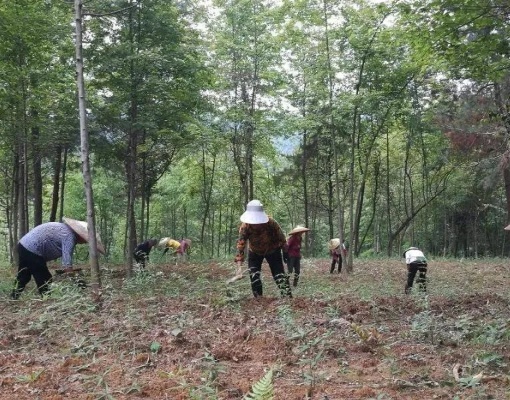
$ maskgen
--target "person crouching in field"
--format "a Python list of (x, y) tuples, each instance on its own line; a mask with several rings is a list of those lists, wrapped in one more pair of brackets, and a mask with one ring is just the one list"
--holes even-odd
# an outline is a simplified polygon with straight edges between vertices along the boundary
[(191, 239), (183, 239), (179, 241), (166, 237), (160, 240), (158, 247), (164, 249), (163, 254), (166, 254), (169, 250), (173, 250), (171, 254), (176, 258), (176, 263), (179, 261), (187, 261), (187, 257), (189, 254), (191, 247)]
[(135, 261), (139, 264), (141, 269), (145, 269), (146, 263), (149, 259), (149, 254), (154, 246), (158, 244), (158, 239), (149, 239), (137, 245), (135, 249), (133, 254)]
[(260, 201), (256, 200), (252, 200), (247, 204), (245, 212), (241, 215), (240, 219), (242, 223), (239, 229), (239, 236), (236, 244), (237, 250), (235, 261), (238, 267), (238, 276), (242, 275), (242, 264), (245, 258), (245, 249), (248, 245), (248, 265), (251, 283), (251, 287), (254, 297), (258, 297), (263, 295), (263, 287), (261, 279), (261, 271), (264, 258), (268, 263), (274, 280), (280, 290), (282, 296), (293, 297), (289, 283), (289, 279), (285, 272), (282, 257), (282, 249), (286, 242), (285, 236), (280, 226), (274, 219), (267, 216)]
[[(72, 255), (76, 244), (84, 244), (88, 242), (89, 238), (88, 234), (87, 223), (69, 218), (63, 218), (63, 222), (50, 222), (44, 223), (35, 227), (22, 237), (17, 244), (18, 256), (18, 270), (11, 296), (12, 300), (17, 300), (33, 276), (41, 297), (48, 292), (52, 279), (52, 275), (48, 269), (47, 262), (60, 258), (65, 271), (72, 269)], [(98, 237), (96, 238), (97, 249), (100, 253), (105, 254), (104, 248)]]
[(426, 292), (426, 282), (427, 264), (427, 260), (422, 251), (416, 247), (410, 247), (403, 253), (403, 257), (407, 265), (408, 273), (407, 278), (407, 282), (405, 288), (405, 293), (408, 294), (411, 292), (416, 274), (419, 273), (417, 280), (418, 287), (421, 291)]
[(181, 239), (179, 242), (180, 244), (176, 251), (177, 261), (183, 262), (183, 263), (187, 262), (188, 257), (191, 250), (191, 243), (192, 243), (190, 239)]
[(163, 249), (163, 255), (167, 254), (169, 250), (172, 250), (172, 253), (174, 256), (177, 250), (180, 246), (180, 242), (174, 239), (167, 237), (163, 237), (159, 242), (157, 246), (158, 248)]
[(331, 259), (332, 259), (331, 264), (330, 271), (331, 275), (335, 270), (336, 263), (338, 265), (338, 273), (340, 274), (342, 269), (343, 261), (343, 257), (346, 257), (347, 253), (347, 248), (344, 241), (342, 245), (339, 238), (334, 238), (329, 241), (328, 246), (329, 251)]
[(289, 233), (289, 237), (284, 248), (283, 253), (283, 257), (284, 261), (287, 265), (289, 278), (292, 274), (294, 275), (293, 282), (293, 286), (297, 287), (299, 279), (300, 273), (301, 247), (302, 241), (302, 237), (303, 233), (307, 232), (311, 229), (301, 226), (297, 226)]

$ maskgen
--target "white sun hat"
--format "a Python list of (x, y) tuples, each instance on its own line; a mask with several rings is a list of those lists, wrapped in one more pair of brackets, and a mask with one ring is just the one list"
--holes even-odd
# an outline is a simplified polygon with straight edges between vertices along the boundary
[[(64, 217), (63, 222), (69, 226), (72, 230), (86, 242), (89, 243), (88, 227), (87, 223), (83, 221), (72, 219), (73, 218)], [(100, 253), (105, 254), (105, 249), (98, 234), (96, 232), (96, 245), (97, 249)]]
[(240, 220), (245, 223), (254, 224), (258, 224), (267, 223), (269, 219), (267, 215), (264, 211), (262, 204), (259, 200), (253, 200), (248, 203), (246, 207), (246, 211), (241, 215)]

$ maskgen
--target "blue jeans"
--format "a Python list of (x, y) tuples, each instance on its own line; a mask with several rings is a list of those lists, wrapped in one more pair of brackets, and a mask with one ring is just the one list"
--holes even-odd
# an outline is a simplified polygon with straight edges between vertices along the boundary
[(281, 249), (278, 249), (270, 253), (263, 255), (259, 255), (251, 251), (248, 252), (248, 266), (250, 273), (250, 278), (252, 291), (255, 297), (262, 296), (263, 292), (262, 282), (260, 278), (262, 265), (264, 258), (268, 262), (273, 278), (279, 289), (282, 296), (292, 297), (292, 293), (290, 288), (288, 276), (285, 273), (283, 262)]

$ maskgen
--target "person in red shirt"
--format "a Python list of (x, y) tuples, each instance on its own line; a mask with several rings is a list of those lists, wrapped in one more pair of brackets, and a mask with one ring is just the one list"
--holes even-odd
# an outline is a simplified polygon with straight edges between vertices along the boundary
[(299, 279), (300, 273), (301, 247), (302, 241), (302, 237), (303, 233), (307, 232), (311, 229), (301, 226), (297, 226), (289, 233), (289, 237), (286, 244), (284, 248), (283, 257), (284, 255), (284, 261), (287, 265), (288, 271), (288, 276), (294, 275), (293, 284), (294, 287), (297, 287)]
[(180, 245), (179, 247), (176, 251), (177, 259), (183, 262), (186, 262), (189, 254), (191, 250), (191, 245), (192, 241), (189, 239), (182, 239), (179, 241)]
[(235, 257), (235, 261), (238, 266), (238, 276), (242, 275), (241, 269), (245, 258), (245, 248), (248, 247), (248, 265), (250, 276), (252, 292), (255, 297), (262, 296), (263, 292), (262, 282), (260, 278), (262, 265), (264, 259), (268, 262), (273, 278), (281, 292), (282, 296), (292, 297), (288, 276), (285, 273), (282, 257), (282, 249), (286, 244), (286, 238), (280, 226), (274, 219), (267, 216), (260, 201), (256, 200), (252, 200), (247, 204), (246, 211), (241, 215), (240, 219), (242, 223), (239, 229), (239, 236), (237, 242), (237, 252)]

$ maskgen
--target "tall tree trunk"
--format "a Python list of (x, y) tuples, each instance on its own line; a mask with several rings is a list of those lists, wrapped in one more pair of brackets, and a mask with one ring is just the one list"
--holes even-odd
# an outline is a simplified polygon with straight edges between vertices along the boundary
[[(200, 240), (203, 245), (205, 242), (205, 231), (207, 220), (210, 210), (211, 205), (212, 191), (214, 186), (214, 182), (216, 162), (216, 155), (214, 154), (211, 156), (213, 157), (211, 170), (209, 174), (207, 171), (206, 162), (206, 154), (205, 149), (202, 149), (202, 201), (204, 205), (203, 215), (201, 227), (201, 231)], [(210, 254), (214, 257), (214, 245), (212, 245)], [(209, 231), (214, 232), (212, 226)], [(214, 235), (212, 235), (212, 241), (214, 241)]]
[(27, 179), (26, 159), (27, 161), (26, 146), (23, 141), (18, 144), (17, 149), (19, 155), (17, 180), (18, 200), (17, 204), (18, 226), (18, 239), (28, 232), (28, 224), (27, 191)]
[[(31, 142), (32, 154), (33, 182), (33, 192), (34, 226), (42, 224), (43, 205), (42, 194), (42, 186), (43, 188), (42, 179), (41, 156), (41, 150), (39, 144), (39, 127), (32, 127), (32, 138)], [(37, 115), (37, 112), (33, 111), (34, 117)]]
[(55, 156), (53, 170), (54, 168), (53, 175), (53, 181), (52, 198), (50, 210), (50, 221), (56, 221), (57, 211), (58, 209), (59, 197), (60, 177), (62, 161), (62, 149), (61, 145), (57, 145), (55, 149)]
[(67, 146), (64, 146), (64, 150), (62, 166), (61, 184), (60, 193), (60, 203), (59, 220), (62, 221), (64, 212), (65, 194), (66, 176), (67, 166), (68, 150)]
[[(130, 78), (131, 89), (130, 98), (129, 121), (128, 143), (126, 159), (127, 187), (128, 194), (127, 198), (128, 232), (128, 242), (126, 272), (128, 277), (132, 276), (133, 266), (133, 255), (137, 240), (135, 207), (136, 203), (136, 191), (138, 179), (137, 163), (138, 139), (139, 132), (136, 124), (138, 117), (138, 100), (137, 91), (138, 87), (135, 69), (135, 61), (131, 57), (130, 64)], [(135, 47), (135, 24), (133, 15), (134, 9), (130, 7), (129, 12), (129, 40), (131, 48), (131, 54), (134, 56), (137, 51)]]
[[(337, 235), (334, 235), (339, 238), (342, 244), (344, 240), (344, 209), (341, 196), (341, 185), (339, 175), (338, 135), (338, 131), (334, 117), (333, 110), (333, 97), (334, 87), (333, 83), (334, 73), (332, 69), (329, 39), (329, 20), (327, 8), (328, 8), (328, 0), (323, 0), (323, 16), (325, 27), (325, 40), (327, 64), (328, 88), (328, 107), (331, 141), (331, 145), (333, 153), (334, 166), (335, 186), (336, 211), (337, 221)], [(352, 257), (350, 263), (346, 263), (345, 272), (352, 272)], [(340, 257), (344, 258), (343, 252)]]
[(75, 5), (76, 53), (76, 77), (77, 81), (80, 128), (81, 158), (87, 209), (87, 218), (89, 241), (89, 260), (91, 271), (91, 288), (97, 299), (99, 300), (101, 284), (101, 279), (98, 258), (94, 205), (92, 179), (90, 168), (89, 149), (89, 136), (87, 128), (86, 101), (86, 97), (84, 81), (84, 75), (82, 41), (82, 0), (75, 0), (74, 7)]

